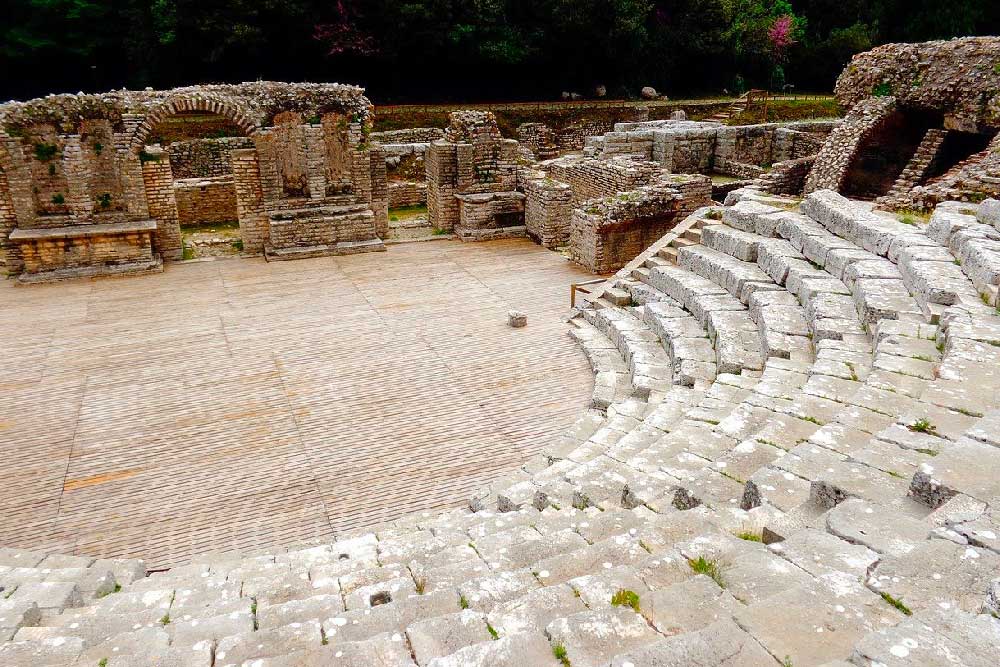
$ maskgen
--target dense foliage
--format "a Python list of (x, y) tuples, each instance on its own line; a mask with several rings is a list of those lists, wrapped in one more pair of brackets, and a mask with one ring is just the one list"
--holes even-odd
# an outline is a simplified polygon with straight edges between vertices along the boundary
[(633, 96), (646, 84), (672, 95), (742, 90), (750, 85), (780, 90), (786, 83), (804, 91), (828, 90), (850, 55), (888, 41), (914, 41), (999, 31), (1000, 2), (994, 0), (423, 0), (7, 0), (0, 32), (0, 97), (27, 97), (53, 92), (259, 79), (343, 81), (365, 85), (379, 102), (412, 100), (552, 98), (565, 89), (589, 94), (597, 84), (606, 85), (610, 96)]

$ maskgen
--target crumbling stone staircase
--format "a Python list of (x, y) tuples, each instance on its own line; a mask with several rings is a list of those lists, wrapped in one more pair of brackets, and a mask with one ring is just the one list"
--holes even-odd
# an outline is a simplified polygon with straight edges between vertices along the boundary
[(563, 666), (995, 665), (1000, 645), (1000, 408), (1000, 316), (1000, 203), (940, 205), (927, 226), (913, 226), (824, 190), (800, 202), (746, 189), (730, 194), (730, 206), (701, 209), (621, 272), (571, 319), (571, 330), (596, 372), (591, 405), (558, 444), (475, 496), (467, 508), (407, 517), (321, 545), (277, 553), (206, 555), (187, 566), (143, 576), (141, 564), (1, 550), (0, 665), (165, 665), (274, 667), (296, 665)]
[(934, 166), (939, 152), (947, 136), (947, 130), (932, 128), (927, 131), (914, 154), (887, 194), (879, 200), (880, 204), (890, 207), (907, 201), (910, 190), (926, 181)]

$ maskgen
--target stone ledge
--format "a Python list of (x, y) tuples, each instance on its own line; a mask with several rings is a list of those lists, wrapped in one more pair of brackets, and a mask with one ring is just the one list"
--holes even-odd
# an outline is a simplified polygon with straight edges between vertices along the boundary
[(33, 273), (23, 273), (17, 276), (16, 285), (27, 285), (85, 278), (128, 276), (140, 275), (150, 273), (160, 273), (163, 269), (163, 260), (158, 256), (151, 260), (124, 263), (120, 264), (75, 267), (50, 270)]
[(455, 237), (462, 241), (484, 241), (525, 237), (527, 233), (526, 225), (494, 228), (483, 228), (475, 229), (458, 226), (454, 227)]
[(156, 220), (145, 220), (116, 223), (81, 225), (41, 229), (16, 229), (12, 231), (9, 237), (11, 241), (24, 241), (65, 238), (82, 238), (122, 234), (138, 232), (154, 232), (158, 226)]

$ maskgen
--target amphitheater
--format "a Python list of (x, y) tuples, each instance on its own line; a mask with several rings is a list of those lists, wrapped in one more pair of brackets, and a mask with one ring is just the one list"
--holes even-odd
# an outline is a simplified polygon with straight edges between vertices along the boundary
[[(0, 434), (8, 462), (0, 503), (0, 666), (369, 667), (997, 666), (1000, 662), (1000, 74), (1000, 37), (884, 46), (854, 58), (837, 85), (844, 121), (736, 126), (678, 118), (622, 122), (555, 158), (553, 134), (533, 125), (518, 140), (504, 139), (488, 113), (456, 112), (445, 130), (380, 137), (371, 131), (372, 107), (359, 88), (330, 84), (254, 84), (54, 97), (0, 106), (0, 235), (9, 280), (1, 286), (5, 346)], [(183, 263), (182, 218), (211, 200), (237, 216), (244, 257)], [(213, 115), (240, 135), (202, 161), (216, 171), (196, 172), (193, 145), (154, 140), (164, 123), (183, 115)], [(393, 244), (390, 198), (424, 198), (428, 239)]]

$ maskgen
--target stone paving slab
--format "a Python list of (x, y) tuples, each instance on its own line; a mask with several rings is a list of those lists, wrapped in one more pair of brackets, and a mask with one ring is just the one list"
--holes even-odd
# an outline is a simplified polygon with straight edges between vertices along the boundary
[[(390, 253), (273, 263), (244, 259), (167, 266), (165, 273), (127, 280), (85, 281), (15, 289), (11, 283), (0, 284), (4, 313), (0, 333), (10, 346), (0, 379), (5, 398), (0, 414), (0, 439), (8, 456), (19, 462), (19, 473), (0, 489), (0, 545), (98, 557), (139, 556), (152, 567), (180, 564), (193, 555), (218, 549), (260, 549), (332, 538), (336, 532), (374, 524), (413, 511), (458, 506), (469, 494), (549, 445), (570, 426), (587, 400), (593, 381), (585, 359), (565, 332), (566, 284), (591, 278), (583, 270), (526, 241), (501, 241), (478, 244), (442, 243), (396, 245)], [(506, 327), (506, 312), (513, 307), (528, 313), (531, 326), (515, 331)]]

